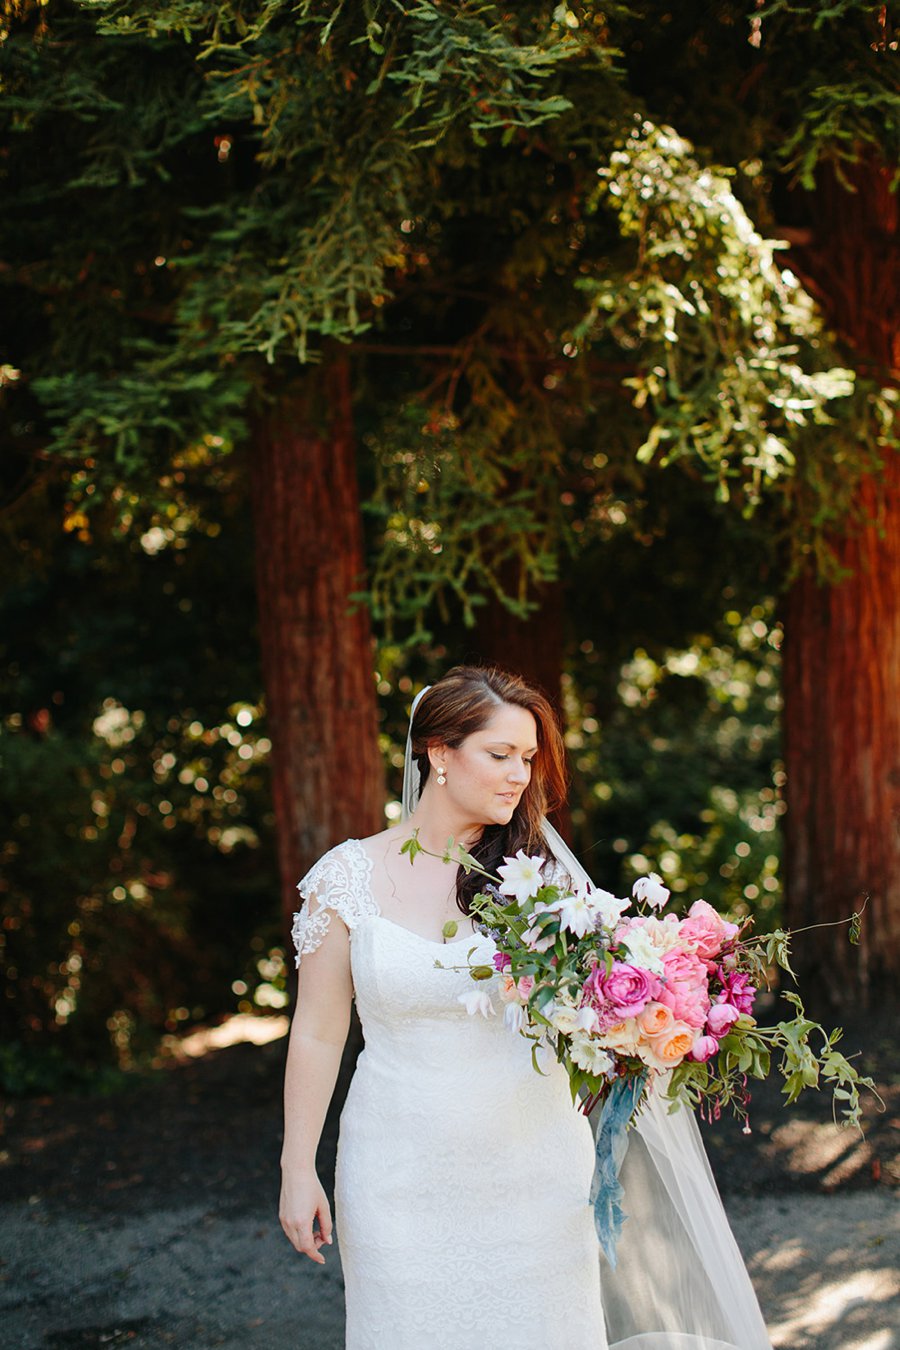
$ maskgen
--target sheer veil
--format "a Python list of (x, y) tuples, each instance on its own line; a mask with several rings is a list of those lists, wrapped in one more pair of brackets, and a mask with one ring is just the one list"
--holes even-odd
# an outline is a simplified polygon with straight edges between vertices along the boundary
[[(623, 1206), (627, 1217), (617, 1246), (615, 1270), (597, 1247), (609, 1350), (771, 1350), (771, 1344), (750, 1278), (728, 1223), (693, 1112), (683, 1107), (670, 1114), (659, 1093), (653, 1091), (628, 1135), (628, 1145), (620, 1176), (625, 1195)], [(403, 820), (413, 812), (419, 797), (419, 770), (412, 754), (412, 723), (423, 688), (412, 704), (404, 765)], [(546, 845), (577, 885), (589, 879), (586, 871), (546, 817), (541, 824)], [(588, 1118), (596, 1135), (598, 1107)], [(604, 1341), (598, 1337), (597, 1350), (604, 1350)]]

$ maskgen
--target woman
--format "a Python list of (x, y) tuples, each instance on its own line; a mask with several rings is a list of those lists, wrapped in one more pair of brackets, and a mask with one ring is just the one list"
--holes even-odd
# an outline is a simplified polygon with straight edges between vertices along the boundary
[[(548, 1053), (535, 1073), (530, 1043), (503, 1023), (495, 978), (475, 984), (468, 974), (467, 956), (489, 965), (494, 942), (474, 928), (468, 905), (483, 880), (441, 860), (449, 837), (468, 848), (490, 873), (520, 848), (547, 856), (559, 873), (584, 874), (545, 818), (563, 798), (564, 744), (547, 699), (516, 677), (494, 669), (456, 667), (418, 698), (411, 721), (404, 796), (410, 819), (365, 840), (348, 840), (326, 853), (297, 886), (305, 902), (293, 928), (300, 976), (286, 1069), (281, 1222), (296, 1249), (321, 1264), (333, 1234), (328, 1202), (313, 1165), (355, 998), (366, 1038), (341, 1117), (335, 1180), (335, 1207), (346, 1290), (348, 1350), (480, 1350), (497, 1337), (521, 1350), (723, 1350), (765, 1350), (769, 1342), (704, 1158), (698, 1174), (697, 1140), (674, 1135), (665, 1113), (648, 1113), (647, 1140), (630, 1147), (623, 1174), (629, 1218), (616, 1273), (603, 1269), (589, 1199), (595, 1152), (591, 1122), (573, 1107), (566, 1070)], [(413, 867), (399, 849), (415, 828), (425, 850)], [(733, 1318), (716, 1288), (724, 1282)]]

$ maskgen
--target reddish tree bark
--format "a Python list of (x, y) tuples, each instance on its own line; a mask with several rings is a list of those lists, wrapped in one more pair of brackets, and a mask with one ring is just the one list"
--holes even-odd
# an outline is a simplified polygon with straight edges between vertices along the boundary
[(362, 606), (350, 612), (349, 594), (361, 588), (364, 570), (348, 362), (343, 358), (306, 378), (257, 420), (252, 449), (251, 479), (255, 527), (260, 646), (272, 744), (271, 769), (285, 928), (297, 903), (296, 881), (323, 852), (345, 837), (366, 835), (384, 827), (384, 769), (378, 745), (372, 645), (368, 613)]
[[(475, 640), (479, 659), (495, 663), (521, 676), (542, 690), (551, 700), (564, 726), (562, 703), (563, 643), (563, 590), (559, 582), (542, 586), (536, 597), (541, 607), (524, 620), (518, 618), (493, 597), (478, 612)], [(558, 811), (549, 818), (567, 841), (572, 837), (570, 808), (567, 803)], [(515, 578), (511, 575), (505, 579), (509, 590), (515, 587)]]
[[(867, 478), (860, 487), (860, 500), (873, 524), (835, 544), (842, 563), (853, 570), (849, 578), (829, 588), (806, 573), (787, 593), (784, 609), (784, 741), (787, 781), (785, 884), (787, 920), (792, 927), (843, 919), (868, 896), (859, 949), (848, 945), (845, 927), (821, 929), (796, 940), (796, 967), (813, 983), (819, 1004), (864, 1007), (883, 997), (896, 999), (900, 966), (900, 455), (890, 452), (883, 483)], [(869, 164), (853, 173), (855, 193), (846, 191), (829, 171), (821, 176), (809, 233), (791, 253), (792, 265), (821, 303), (834, 327), (852, 346), (862, 362), (891, 379), (900, 365), (900, 295), (897, 266), (898, 196), (888, 190), (889, 171)]]
[[(480, 656), (518, 674), (541, 689), (548, 696), (561, 716), (561, 692), (563, 633), (563, 600), (561, 584), (546, 584), (532, 597), (539, 601), (539, 608), (526, 619), (519, 619), (493, 596), (479, 610), (475, 633), (475, 642)], [(514, 577), (507, 580), (511, 589), (514, 584)]]

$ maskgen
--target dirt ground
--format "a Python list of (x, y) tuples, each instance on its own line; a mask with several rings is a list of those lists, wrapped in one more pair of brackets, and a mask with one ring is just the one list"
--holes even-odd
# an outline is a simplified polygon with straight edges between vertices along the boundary
[[(62, 1096), (5, 1104), (0, 1193), (0, 1346), (7, 1350), (87, 1350), (94, 1347), (176, 1347), (180, 1350), (342, 1350), (343, 1304), (339, 1243), (327, 1250), (324, 1268), (296, 1255), (282, 1235), (277, 1217), (284, 1039), (265, 1046), (237, 1045), (161, 1072), (112, 1097)], [(847, 1029), (842, 1049), (862, 1048), (865, 1068), (877, 1079), (888, 1110), (866, 1105), (866, 1137), (834, 1127), (825, 1097), (809, 1093), (797, 1108), (783, 1109), (776, 1083), (754, 1086), (750, 1137), (731, 1119), (702, 1127), (720, 1190), (778, 1350), (900, 1350), (900, 1026), (895, 1018), (874, 1036)], [(320, 1150), (319, 1173), (331, 1189), (338, 1116), (354, 1062), (348, 1051)]]

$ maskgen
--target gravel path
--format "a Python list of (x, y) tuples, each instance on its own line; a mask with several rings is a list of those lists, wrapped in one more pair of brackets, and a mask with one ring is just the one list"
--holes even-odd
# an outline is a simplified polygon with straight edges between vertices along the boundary
[[(7, 1140), (0, 1170), (0, 1345), (5, 1350), (85, 1350), (89, 1347), (177, 1347), (182, 1350), (342, 1350), (342, 1285), (338, 1244), (327, 1250), (324, 1268), (294, 1254), (276, 1221), (283, 1041), (260, 1047), (238, 1045), (160, 1074), (113, 1098), (61, 1097), (6, 1106)], [(705, 1128), (709, 1152), (738, 1242), (746, 1256), (776, 1350), (900, 1350), (900, 1096), (895, 1063), (878, 1072), (889, 1110), (871, 1118), (864, 1142), (831, 1125), (821, 1098), (787, 1113), (767, 1087), (754, 1095), (754, 1134), (747, 1139), (731, 1121)], [(327, 1187), (332, 1173), (337, 1118), (352, 1067), (352, 1051), (348, 1052), (320, 1152), (319, 1169)]]

